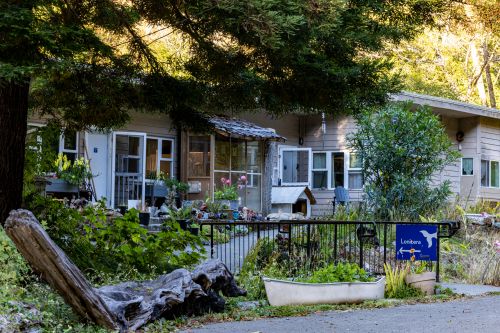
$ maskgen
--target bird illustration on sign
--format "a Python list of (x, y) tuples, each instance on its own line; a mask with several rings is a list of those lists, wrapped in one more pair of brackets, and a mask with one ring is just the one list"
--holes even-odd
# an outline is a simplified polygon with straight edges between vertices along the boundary
[(433, 238), (437, 239), (437, 230), (434, 234), (433, 232), (432, 234), (425, 230), (420, 230), (420, 232), (426, 239), (428, 244), (428, 248), (431, 248), (432, 246), (432, 240)]

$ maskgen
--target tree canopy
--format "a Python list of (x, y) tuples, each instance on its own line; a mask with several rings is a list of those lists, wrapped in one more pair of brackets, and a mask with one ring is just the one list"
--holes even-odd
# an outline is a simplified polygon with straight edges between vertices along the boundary
[(411, 41), (407, 41), (384, 52), (390, 54), (395, 64), (393, 71), (400, 74), (403, 80), (404, 89), (412, 91), (470, 102), (492, 107), (497, 107), (497, 102), (500, 96), (500, 3), (496, 0), (468, 0), (459, 2), (454, 2), (450, 10), (438, 16), (436, 26), (428, 29)]
[[(4, 220), (8, 211), (20, 205), (22, 186), (23, 152), (26, 131), (28, 99), (36, 112), (49, 116), (66, 128), (79, 129), (116, 127), (125, 123), (131, 109), (154, 110), (166, 113), (179, 125), (203, 124), (203, 113), (263, 108), (271, 113), (280, 114), (295, 110), (332, 113), (354, 111), (361, 107), (384, 102), (388, 93), (397, 90), (397, 81), (388, 75), (389, 63), (374, 55), (389, 41), (396, 43), (411, 38), (425, 25), (433, 23), (434, 14), (443, 10), (447, 1), (429, 0), (368, 1), (362, 0), (220, 0), (180, 1), (138, 0), (124, 1), (108, 0), (4, 0), (0, 4), (0, 145), (13, 151), (0, 153), (0, 221)], [(172, 57), (165, 59), (153, 47), (154, 42), (168, 39), (170, 34), (182, 38), (187, 49), (172, 67)], [(164, 36), (141, 32), (143, 26), (165, 32)]]

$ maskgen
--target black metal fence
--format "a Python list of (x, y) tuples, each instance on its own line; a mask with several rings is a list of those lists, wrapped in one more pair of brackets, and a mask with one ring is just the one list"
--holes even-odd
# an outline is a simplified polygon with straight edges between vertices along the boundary
[(356, 263), (370, 273), (379, 274), (384, 274), (384, 263), (396, 266), (396, 224), (436, 225), (438, 228), (437, 261), (431, 263), (436, 272), (439, 282), (439, 265), (440, 239), (450, 237), (461, 227), (458, 222), (450, 221), (425, 223), (393, 222), (339, 221), (307, 220), (295, 220), (274, 222), (255, 222), (203, 220), (201, 224), (201, 232), (208, 239), (207, 252), (211, 258), (218, 258), (224, 262), (232, 272), (238, 273), (241, 269), (245, 259), (250, 252), (258, 243), (261, 248), (265, 248), (267, 253), (276, 252), (293, 259), (288, 261), (307, 269), (312, 270), (321, 265), (342, 262)]

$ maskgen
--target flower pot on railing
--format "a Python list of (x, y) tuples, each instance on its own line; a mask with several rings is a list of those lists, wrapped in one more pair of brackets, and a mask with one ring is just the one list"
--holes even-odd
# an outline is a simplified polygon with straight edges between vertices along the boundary
[(45, 191), (47, 192), (64, 193), (78, 193), (79, 189), (77, 185), (74, 185), (69, 183), (65, 180), (63, 179), (53, 178), (47, 180)]
[(410, 274), (406, 275), (405, 279), (405, 283), (415, 288), (419, 289), (427, 295), (432, 295), (435, 293), (436, 277), (436, 272), (425, 272), (417, 274)]

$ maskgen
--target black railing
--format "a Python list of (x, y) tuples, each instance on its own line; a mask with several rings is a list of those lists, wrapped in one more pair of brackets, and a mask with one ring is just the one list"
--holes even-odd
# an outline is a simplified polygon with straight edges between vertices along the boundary
[(212, 258), (218, 258), (224, 262), (232, 272), (239, 273), (246, 257), (253, 248), (259, 243), (260, 248), (267, 253), (276, 253), (294, 260), (286, 260), (291, 265), (297, 265), (289, 268), (291, 272), (299, 268), (314, 269), (325, 264), (344, 262), (356, 263), (367, 271), (374, 274), (384, 274), (384, 263), (396, 266), (396, 224), (436, 225), (438, 227), (437, 260), (432, 263), (432, 268), (436, 270), (438, 282), (439, 280), (439, 247), (440, 239), (451, 237), (460, 227), (459, 223), (451, 221), (418, 223), (402, 222), (331, 221), (321, 220), (295, 220), (258, 222), (207, 220), (200, 221), (202, 235), (208, 240), (207, 253)]

